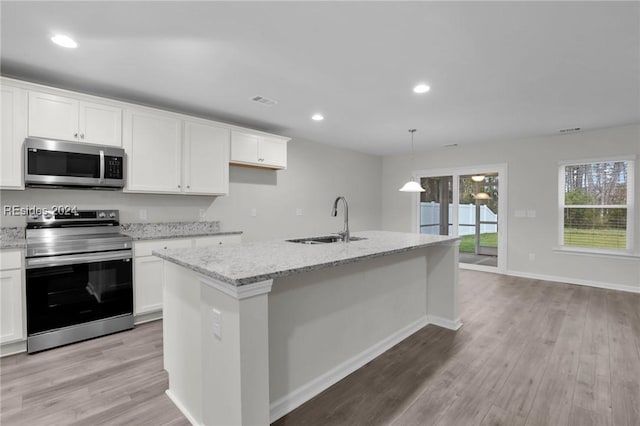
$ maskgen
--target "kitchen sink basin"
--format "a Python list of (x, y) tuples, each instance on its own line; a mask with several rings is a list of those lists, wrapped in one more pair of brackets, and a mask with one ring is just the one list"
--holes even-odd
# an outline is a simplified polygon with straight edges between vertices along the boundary
[[(306, 238), (298, 239), (286, 240), (289, 242), (304, 244), (322, 244), (331, 243), (342, 242), (342, 237), (337, 235), (331, 235), (327, 236), (323, 236)], [(367, 238), (359, 237), (350, 237), (350, 241), (355, 241), (364, 240)]]

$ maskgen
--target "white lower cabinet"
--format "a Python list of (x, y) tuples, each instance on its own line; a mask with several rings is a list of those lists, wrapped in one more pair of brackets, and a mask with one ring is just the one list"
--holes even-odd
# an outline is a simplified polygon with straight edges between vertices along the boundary
[(19, 250), (8, 250), (0, 253), (0, 286), (0, 343), (7, 343), (25, 339), (25, 334), (23, 314), (24, 310), (23, 284), (23, 271), (21, 267), (22, 252)]
[(162, 300), (164, 281), (164, 273), (163, 260), (151, 254), (155, 250), (215, 246), (226, 244), (239, 244), (241, 240), (241, 235), (222, 235), (218, 236), (211, 236), (162, 240), (140, 241), (134, 242), (134, 315), (138, 316), (162, 311)]

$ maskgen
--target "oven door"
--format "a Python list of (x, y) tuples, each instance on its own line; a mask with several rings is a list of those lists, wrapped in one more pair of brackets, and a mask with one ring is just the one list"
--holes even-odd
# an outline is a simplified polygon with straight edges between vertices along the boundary
[(88, 322), (133, 313), (133, 299), (131, 249), (106, 252), (34, 258), (26, 259), (27, 330), (30, 335)]

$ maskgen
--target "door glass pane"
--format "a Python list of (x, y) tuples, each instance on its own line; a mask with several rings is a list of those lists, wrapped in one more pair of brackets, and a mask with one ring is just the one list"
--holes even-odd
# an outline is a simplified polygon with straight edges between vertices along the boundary
[(420, 233), (424, 234), (441, 235), (451, 235), (452, 231), (452, 184), (453, 180), (452, 176), (443, 176), (439, 177), (430, 177), (421, 179), (421, 185), (426, 191), (420, 194)]
[(459, 204), (458, 209), (459, 222), (458, 233), (461, 237), (460, 252), (460, 262), (477, 264), (489, 266), (497, 266), (498, 230), (498, 199), (499, 193), (497, 173), (486, 173), (481, 175), (474, 175), (460, 176)]

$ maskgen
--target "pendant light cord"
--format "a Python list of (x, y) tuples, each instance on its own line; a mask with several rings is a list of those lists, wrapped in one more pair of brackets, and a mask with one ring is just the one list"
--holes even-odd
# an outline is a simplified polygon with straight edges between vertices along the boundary
[[(414, 133), (415, 133), (417, 129), (413, 128), (415, 129), (411, 129), (407, 130), (411, 133), (411, 165), (413, 169), (415, 167), (414, 150)], [(411, 175), (411, 179), (413, 182), (413, 175)]]

